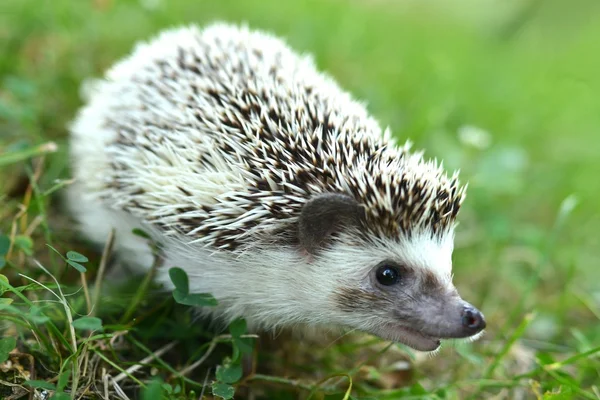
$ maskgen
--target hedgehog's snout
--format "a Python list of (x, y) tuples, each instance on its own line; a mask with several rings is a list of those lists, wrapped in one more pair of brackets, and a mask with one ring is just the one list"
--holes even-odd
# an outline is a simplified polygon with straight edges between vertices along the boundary
[(426, 322), (422, 331), (433, 337), (444, 339), (457, 338), (464, 338), (471, 337), (481, 332), (486, 326), (486, 322), (482, 313), (472, 305), (457, 297), (453, 300), (447, 300), (441, 310), (440, 318), (433, 318)]
[(486, 322), (484, 317), (482, 313), (477, 309), (468, 303), (465, 303), (462, 311), (461, 320), (462, 326), (466, 333), (471, 335), (479, 332), (486, 327)]

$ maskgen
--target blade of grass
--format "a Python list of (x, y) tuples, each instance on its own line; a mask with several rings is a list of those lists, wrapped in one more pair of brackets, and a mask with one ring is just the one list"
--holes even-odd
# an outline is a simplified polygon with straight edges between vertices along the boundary
[(37, 146), (24, 149), (8, 153), (0, 153), (0, 167), (2, 167), (15, 163), (33, 158), (39, 156), (57, 151), (58, 147), (55, 142), (48, 142)]
[(66, 186), (68, 186), (74, 183), (76, 179), (67, 179), (65, 180), (61, 180), (55, 181), (56, 183), (51, 187), (42, 193), (42, 197), (46, 197), (58, 190)]
[(554, 223), (547, 240), (546, 245), (539, 261), (533, 273), (527, 282), (523, 294), (519, 299), (508, 318), (505, 326), (509, 327), (514, 326), (518, 317), (523, 311), (525, 306), (535, 291), (535, 287), (539, 284), (542, 269), (549, 263), (554, 249), (555, 249), (563, 227), (569, 216), (577, 205), (577, 199), (572, 195), (564, 199), (561, 204)]
[[(320, 387), (326, 382), (334, 378), (343, 377), (347, 378), (349, 381), (348, 387), (342, 400), (348, 400), (351, 392), (353, 381), (351, 376), (347, 374), (337, 374), (326, 377), (317, 382), (307, 397), (307, 400), (310, 400), (317, 392)], [(335, 385), (337, 386), (337, 381)]]
[(164, 354), (174, 347), (174, 346), (178, 344), (178, 341), (172, 341), (143, 359), (139, 361), (129, 368), (123, 372), (122, 372), (113, 379), (116, 383), (122, 380), (139, 369), (144, 367), (150, 362), (156, 359)]
[(498, 354), (496, 356), (483, 375), (484, 379), (489, 379), (492, 375), (502, 359), (506, 356), (514, 344), (524, 333), (527, 328), (531, 322), (535, 317), (535, 313), (530, 313), (525, 316), (520, 324)]
[(117, 370), (123, 373), (124, 373), (132, 380), (141, 387), (146, 387), (146, 386), (143, 382), (139, 380), (134, 376), (128, 373), (121, 367), (111, 360), (104, 356), (103, 351), (97, 349), (91, 346), (90, 350), (94, 352), (97, 356)]
[(529, 372), (519, 375), (515, 376), (514, 379), (520, 379), (529, 378), (545, 371), (550, 371), (559, 369), (565, 366), (573, 364), (578, 361), (589, 357), (597, 353), (600, 353), (600, 346), (591, 349), (587, 351), (577, 354), (562, 361), (549, 364), (543, 365)]
[(547, 370), (547, 373), (560, 383), (568, 387), (576, 393), (581, 396), (588, 399), (594, 400), (598, 400), (596, 396), (582, 389), (577, 385), (573, 385), (567, 380), (562, 377), (552, 370)]
[(9, 321), (17, 325), (30, 329), (31, 325), (27, 322), (17, 317), (11, 316), (13, 315), (3, 314), (0, 311), (0, 320), (7, 321)]
[(79, 374), (79, 366), (77, 352), (78, 351), (77, 344), (77, 339), (74, 326), (73, 325), (73, 320), (71, 310), (58, 281), (43, 265), (36, 260), (34, 260), (37, 266), (41, 269), (53, 279), (57, 286), (57, 289), (60, 295), (60, 299), (63, 305), (67, 319), (68, 326), (70, 333), (72, 344), (72, 352), (74, 356), (72, 364), (72, 378), (71, 395), (74, 400), (76, 394), (80, 375)]
[(124, 324), (128, 323), (135, 312), (138, 308), (141, 301), (145, 298), (148, 288), (150, 285), (156, 269), (158, 264), (157, 260), (152, 267), (145, 276), (139, 288), (136, 292), (130, 304), (120, 321), (120, 323)]
[(103, 279), (108, 261), (112, 252), (113, 244), (114, 246), (115, 232), (113, 228), (110, 232), (103, 250), (98, 271), (95, 282), (95, 286), (92, 301), (93, 306), (91, 316), (94, 316), (97, 312), (99, 305), (101, 291)]
[(245, 379), (248, 381), (261, 381), (278, 384), (295, 388), (299, 388), (308, 391), (312, 391), (314, 387), (313, 385), (303, 383), (299, 381), (276, 376), (272, 376), (260, 374), (255, 374)]
[(548, 371), (551, 370), (555, 370), (574, 363), (582, 359), (587, 358), (597, 353), (600, 353), (600, 346), (599, 346), (578, 354), (568, 358), (562, 361), (546, 365), (544, 369)]
[(80, 272), (80, 278), (83, 289), (85, 301), (86, 301), (87, 310), (87, 314), (91, 316), (92, 310), (92, 303), (89, 291), (88, 289), (87, 280), (85, 273)]
[[(43, 228), (44, 234), (44, 238), (48, 246), (52, 246), (53, 242), (52, 235), (48, 221), (47, 212), (45, 204), (41, 192), (37, 183), (36, 173), (39, 171), (34, 172), (27, 166), (26, 171), (30, 181), (30, 186), (33, 192), (34, 198), (39, 211), (39, 214), (42, 218), (41, 224)], [(53, 270), (60, 275), (61, 270), (57, 270), (56, 263), (56, 257), (50, 252), (50, 264)], [(42, 164), (40, 161), (40, 167)]]
[(152, 358), (163, 367), (172, 373), (179, 378), (192, 385), (198, 387), (202, 387), (202, 383), (193, 380), (184, 376), (178, 371), (176, 370), (164, 361), (153, 352), (141, 343), (131, 336), (128, 336), (127, 339), (149, 355), (154, 357)]
[(507, 380), (487, 379), (468, 379), (464, 380), (461, 380), (450, 384), (436, 389), (438, 391), (445, 391), (455, 387), (476, 386), (481, 389), (482, 388), (506, 388), (515, 387), (523, 385), (518, 379)]
[[(0, 285), (5, 291), (7, 290), (15, 294), (19, 298), (27, 305), (30, 307), (34, 306), (35, 304), (19, 291), (9, 284), (0, 279)], [(44, 342), (44, 347), (49, 349), (53, 347), (50, 342), (50, 338), (43, 334), (35, 325), (28, 321), (27, 322), (31, 330), (35, 333), (38, 338)], [(51, 331), (58, 337), (59, 341), (69, 349), (70, 345), (64, 338), (60, 333), (60, 331), (52, 321), (48, 321), (45, 325)]]

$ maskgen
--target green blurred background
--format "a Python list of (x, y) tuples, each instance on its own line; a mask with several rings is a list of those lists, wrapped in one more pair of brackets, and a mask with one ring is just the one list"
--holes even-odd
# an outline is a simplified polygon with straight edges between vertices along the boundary
[[(314, 54), (318, 67), (333, 76), (342, 86), (363, 101), (384, 126), (389, 126), (400, 141), (410, 138), (417, 148), (426, 148), (426, 156), (442, 158), (447, 169), (461, 169), (462, 180), (469, 182), (468, 196), (460, 219), (455, 256), (455, 281), (464, 298), (482, 307), (489, 321), (488, 340), (505, 337), (529, 310), (538, 312), (525, 337), (532, 348), (542, 348), (552, 343), (582, 350), (600, 341), (600, 98), (600, 1), (477, 0), (465, 1), (320, 0), (300, 1), (267, 0), (253, 1), (113, 0), (3, 0), (0, 9), (0, 153), (54, 139), (60, 150), (50, 158), (40, 185), (68, 176), (67, 127), (81, 101), (79, 85), (87, 78), (100, 76), (114, 61), (127, 54), (136, 41), (148, 38), (163, 28), (188, 23), (204, 24), (217, 20), (245, 23), (283, 36), (295, 50)], [(0, 188), (7, 189), (12, 175), (19, 172), (19, 166), (0, 168)], [(55, 214), (62, 214), (56, 200)]]

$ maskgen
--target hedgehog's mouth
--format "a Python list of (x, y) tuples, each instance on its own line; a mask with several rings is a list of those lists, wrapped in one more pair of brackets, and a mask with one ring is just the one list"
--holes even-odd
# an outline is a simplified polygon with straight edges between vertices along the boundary
[(425, 352), (434, 351), (438, 349), (440, 345), (440, 339), (430, 336), (407, 327), (395, 325), (385, 325), (378, 329), (374, 330), (372, 333), (386, 340), (388, 340), (401, 343), (416, 350)]

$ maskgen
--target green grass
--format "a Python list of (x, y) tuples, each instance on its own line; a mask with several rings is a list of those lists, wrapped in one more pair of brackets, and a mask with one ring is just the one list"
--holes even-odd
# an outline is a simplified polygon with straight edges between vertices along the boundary
[[(121, 390), (131, 398), (211, 398), (213, 387), (225, 394), (233, 385), (237, 398), (390, 399), (403, 398), (567, 398), (600, 399), (600, 144), (600, 6), (590, 1), (409, 1), (230, 1), (4, 0), (0, 6), (0, 275), (0, 364), (0, 398), (47, 389), (57, 398), (98, 398), (106, 392), (117, 399)], [(454, 263), (455, 282), (464, 298), (483, 309), (489, 323), (485, 337), (475, 343), (447, 344), (436, 357), (423, 357), (365, 335), (314, 344), (291, 337), (262, 335), (254, 352), (242, 322), (217, 335), (194, 321), (189, 308), (155, 291), (149, 280), (138, 291), (103, 282), (103, 295), (96, 294), (106, 257), (83, 241), (61, 206), (61, 194), (69, 182), (67, 126), (81, 102), (78, 87), (87, 77), (96, 77), (140, 40), (168, 26), (194, 22), (201, 24), (216, 20), (241, 21), (283, 35), (296, 50), (313, 53), (318, 64), (358, 98), (368, 101), (370, 111), (400, 138), (410, 138), (429, 155), (444, 159), (448, 168), (460, 168), (469, 188), (458, 231)], [(239, 379), (240, 366), (253, 371)], [(86, 273), (72, 268), (73, 261), (84, 266)]]

